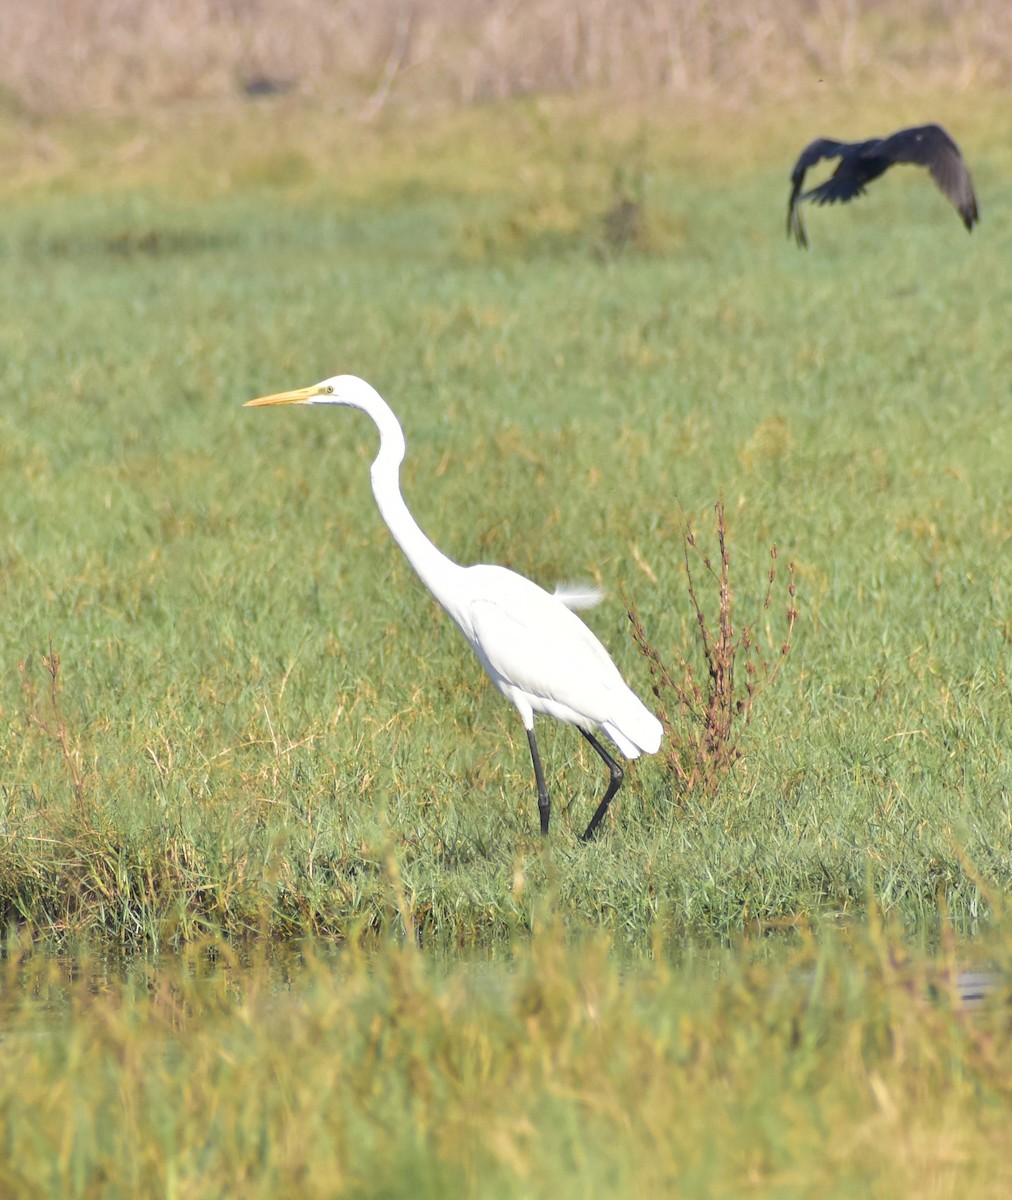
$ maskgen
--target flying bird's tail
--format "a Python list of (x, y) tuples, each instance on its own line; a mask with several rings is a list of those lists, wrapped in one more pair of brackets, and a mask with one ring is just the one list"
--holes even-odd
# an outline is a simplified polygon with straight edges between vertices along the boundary
[(799, 247), (807, 249), (809, 244), (798, 195), (792, 194), (789, 204), (787, 218), (787, 237), (794, 237)]

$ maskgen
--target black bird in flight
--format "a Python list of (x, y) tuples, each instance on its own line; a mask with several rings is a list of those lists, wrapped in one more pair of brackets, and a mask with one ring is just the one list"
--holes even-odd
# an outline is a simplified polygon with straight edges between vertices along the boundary
[[(792, 171), (787, 220), (787, 236), (794, 235), (800, 247), (807, 248), (808, 240), (800, 207), (802, 201), (812, 200), (820, 204), (844, 202), (863, 194), (867, 185), (896, 163), (908, 163), (927, 167), (936, 183), (958, 211), (969, 232), (979, 218), (977, 202), (970, 175), (956, 142), (938, 125), (930, 124), (900, 130), (884, 138), (873, 138), (862, 142), (846, 143), (823, 138), (816, 139), (803, 150)], [(824, 158), (840, 158), (839, 163), (833, 175), (819, 186), (802, 193), (805, 175), (808, 169)]]

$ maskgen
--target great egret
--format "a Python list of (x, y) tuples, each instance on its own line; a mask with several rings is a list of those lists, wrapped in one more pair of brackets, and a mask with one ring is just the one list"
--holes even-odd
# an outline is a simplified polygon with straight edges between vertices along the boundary
[(447, 557), (426, 537), (407, 508), (399, 486), (399, 468), (406, 452), (402, 428), (385, 400), (365, 381), (350, 375), (338, 375), (311, 386), (249, 400), (247, 406), (295, 404), (344, 406), (365, 412), (376, 425), (381, 442), (370, 472), (375, 500), (391, 534), (420, 578), (465, 636), (495, 686), (516, 706), (526, 731), (536, 780), (541, 832), (548, 834), (551, 805), (534, 732), (534, 716), (541, 713), (575, 725), (608, 767), (610, 778), (604, 795), (583, 834), (584, 841), (593, 837), (624, 776), (622, 769), (593, 733), (601, 728), (628, 760), (659, 749), (663, 726), (627, 685), (599, 640), (572, 610), (596, 601), (595, 593), (560, 589), (554, 596), (523, 576), (498, 565), (461, 566)]
[[(883, 138), (873, 138), (859, 143), (845, 143), (823, 138), (811, 142), (801, 153), (792, 171), (787, 220), (788, 237), (793, 233), (799, 246), (807, 248), (808, 240), (800, 207), (802, 201), (812, 200), (820, 204), (845, 202), (864, 193), (866, 185), (881, 175), (893, 164), (906, 163), (927, 167), (938, 186), (958, 211), (969, 232), (980, 217), (970, 175), (957, 144), (945, 130), (938, 125), (930, 124), (901, 130)], [(806, 171), (822, 159), (839, 157), (840, 161), (833, 175), (820, 185), (802, 194)]]

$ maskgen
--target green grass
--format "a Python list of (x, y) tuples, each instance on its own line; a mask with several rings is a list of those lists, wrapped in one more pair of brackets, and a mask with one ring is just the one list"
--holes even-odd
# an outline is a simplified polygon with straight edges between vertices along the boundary
[[(882, 110), (824, 106), (798, 136), (797, 114), (607, 113), (583, 104), (494, 107), (413, 127), (364, 129), (295, 108), (1, 131), (0, 303), (0, 590), (0, 915), (8, 929), (0, 994), (0, 1195), (50, 1197), (395, 1196), (1000, 1197), (1007, 1195), (1010, 797), (1008, 378), (1007, 98), (965, 94), (939, 113), (969, 153), (984, 215), (972, 238), (926, 181), (894, 171), (859, 206), (811, 214), (807, 256), (783, 237), (787, 169), (803, 136), (878, 129)], [(714, 800), (679, 793), (659, 756), (637, 762), (595, 845), (577, 842), (603, 786), (599, 765), (571, 729), (544, 724), (541, 744), (557, 811), (543, 845), (521, 725), (406, 566), (379, 519), (367, 483), (374, 433), (350, 412), (242, 410), (244, 399), (342, 371), (362, 373), (388, 397), (407, 430), (404, 490), (424, 529), (455, 559), (502, 561), (542, 581), (597, 579), (609, 598), (587, 618), (642, 695), (650, 682), (624, 613), (629, 598), (661, 654), (700, 656), (682, 563), (684, 521), (713, 554), (713, 502), (726, 500), (738, 617), (750, 618), (765, 592), (769, 545), (795, 564), (801, 613), (791, 654), (742, 740), (743, 756)], [(616, 255), (602, 235), (616, 169), (645, 188), (644, 245)], [(995, 994), (978, 1013), (960, 1008), (952, 980), (966, 966), (994, 972)], [(782, 592), (757, 634), (775, 655), (785, 626)], [(898, 125), (925, 112), (906, 96), (889, 105)]]
[[(1006, 161), (981, 153), (973, 160), (985, 219), (971, 238), (928, 182), (896, 171), (859, 205), (810, 214), (813, 249), (804, 255), (784, 238), (785, 163), (707, 161), (701, 131), (640, 123), (595, 140), (586, 114), (550, 119), (521, 107), (474, 115), (418, 137), (443, 152), (434, 165), (417, 149), (396, 170), (397, 133), (345, 157), (270, 172), (271, 142), (222, 135), (222, 180), (204, 165), (187, 177), (174, 142), (162, 163), (112, 168), (104, 186), (85, 170), (22, 180), (10, 194), (1, 246), (6, 284), (0, 317), (3, 517), (3, 768), (0, 912), (52, 936), (100, 933), (150, 947), (210, 930), (338, 933), (384, 925), (389, 907), (384, 863), (396, 862), (414, 920), (428, 936), (468, 942), (504, 935), (554, 886), (563, 911), (638, 939), (659, 920), (674, 933), (728, 933), (755, 919), (860, 912), (869, 896), (910, 923), (935, 917), (938, 894), (967, 928), (987, 911), (981, 889), (1009, 883), (1009, 537), (1007, 284), (994, 265), (1008, 257)], [(650, 677), (630, 638), (622, 598), (633, 598), (654, 644), (691, 650), (695, 636), (683, 578), (681, 530), (686, 515), (707, 539), (714, 500), (727, 498), (738, 613), (750, 616), (763, 592), (769, 544), (796, 563), (801, 614), (792, 657), (749, 728), (743, 761), (713, 803), (677, 794), (657, 759), (638, 762), (597, 845), (576, 844), (604, 780), (572, 729), (544, 727), (544, 756), (558, 809), (547, 861), (543, 856), (523, 730), (389, 541), (368, 489), (373, 430), (350, 413), (318, 411), (243, 412), (242, 400), (344, 371), (363, 374), (389, 398), (407, 430), (404, 490), (425, 531), (455, 559), (501, 561), (539, 580), (598, 578), (609, 600), (588, 618), (642, 694)], [(646, 172), (646, 248), (613, 256), (601, 237), (615, 166)], [(65, 748), (26, 716), (48, 718), (43, 652), (57, 651)], [(501, 162), (480, 149), (482, 128), (501, 138)], [(783, 618), (771, 613), (768, 644), (778, 646)], [(18, 660), (39, 696), (25, 697)]]

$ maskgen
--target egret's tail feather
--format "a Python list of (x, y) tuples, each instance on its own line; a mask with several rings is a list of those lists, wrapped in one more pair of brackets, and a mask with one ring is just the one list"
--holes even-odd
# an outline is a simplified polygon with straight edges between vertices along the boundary
[(607, 721), (602, 724), (603, 730), (627, 759), (633, 759), (642, 754), (652, 754), (658, 751), (663, 733), (663, 726), (656, 716), (648, 710), (635, 695), (631, 694), (628, 708), (617, 721)]

